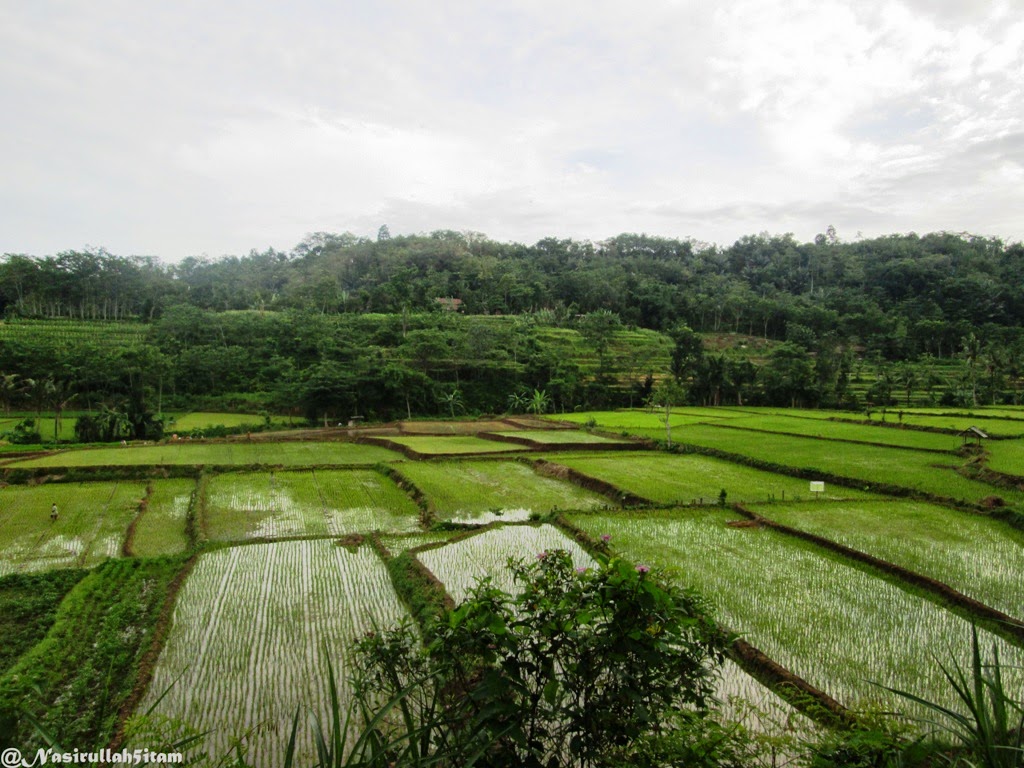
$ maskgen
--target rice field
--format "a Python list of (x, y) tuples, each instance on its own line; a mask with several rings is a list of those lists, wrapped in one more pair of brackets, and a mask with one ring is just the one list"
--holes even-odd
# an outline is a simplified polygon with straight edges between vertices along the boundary
[(497, 432), (496, 434), (516, 437), (529, 440), (536, 443), (545, 444), (551, 443), (556, 444), (578, 443), (583, 444), (617, 444), (628, 441), (614, 439), (577, 430), (563, 429), (561, 430), (523, 430), (515, 432)]
[[(120, 556), (128, 525), (136, 515), (146, 493), (145, 482), (56, 483), (40, 486), (8, 486), (0, 488), (0, 576), (10, 573), (73, 567), (91, 567), (110, 557)], [(50, 521), (51, 506), (55, 502), (58, 508), (58, 520)]]
[(443, 455), (500, 453), (529, 450), (526, 446), (505, 443), (481, 438), (471, 435), (433, 436), (417, 435), (388, 437), (392, 442), (406, 446), (423, 455)]
[(399, 424), (399, 428), (403, 433), (429, 435), (474, 435), (482, 431), (495, 431), (513, 429), (508, 422), (494, 420), (490, 421), (481, 420), (479, 421), (404, 421)]
[(815, 469), (863, 482), (867, 491), (876, 483), (892, 484), (949, 498), (974, 502), (996, 493), (1012, 503), (1024, 503), (1024, 492), (994, 488), (990, 485), (960, 476), (953, 467), (963, 461), (955, 455), (945, 456), (906, 449), (846, 443), (841, 446), (812, 438), (761, 433), (752, 438), (751, 433), (705, 425), (679, 427), (674, 433), (675, 441), (714, 448), (769, 462), (798, 468)]
[(183, 553), (189, 549), (189, 540), (186, 531), (186, 522), (196, 485), (195, 481), (184, 479), (152, 480), (145, 511), (138, 520), (132, 544), (132, 551), (138, 557), (152, 557)]
[(1024, 440), (1003, 440), (1001, 441), (987, 441), (983, 447), (990, 453), (987, 463), (988, 468), (998, 472), (1018, 476), (1024, 476)]
[(557, 479), (538, 475), (528, 465), (514, 461), (447, 461), (443, 462), (408, 462), (400, 468), (401, 473), (425, 494), (439, 519), (463, 523), (483, 523), (498, 520), (513, 521), (526, 520), (532, 512), (546, 513), (556, 509), (593, 509), (609, 505), (608, 498)]
[[(697, 455), (675, 455), (653, 452), (639, 453), (593, 454), (589, 455), (557, 454), (548, 457), (551, 461), (574, 469), (587, 475), (610, 483), (620, 489), (657, 502), (666, 504), (717, 503), (722, 489), (726, 490), (728, 503), (765, 501), (771, 498), (802, 499), (811, 498), (808, 481), (755, 469), (716, 458)], [(827, 483), (822, 498), (828, 500), (858, 498), (872, 498), (872, 494)]]
[[(582, 412), (567, 414), (560, 414), (546, 417), (554, 421), (563, 421), (581, 425), (593, 422), (600, 428), (614, 431), (622, 429), (638, 428), (655, 429), (660, 428), (664, 435), (664, 415), (660, 410), (635, 409), (631, 410)], [(688, 424), (710, 422), (745, 415), (722, 408), (679, 408), (672, 410), (669, 421), (672, 427)]]
[(497, 527), (440, 547), (420, 552), (417, 557), (443, 584), (456, 602), (464, 600), (481, 579), (490, 578), (494, 586), (507, 592), (513, 592), (516, 584), (507, 566), (509, 558), (528, 561), (547, 551), (562, 549), (570, 553), (574, 563), (579, 567), (591, 567), (595, 564), (592, 558), (574, 541), (552, 526), (546, 524), (541, 526), (515, 525)]
[(727, 426), (775, 433), (792, 434), (824, 439), (884, 444), (898, 447), (953, 452), (961, 446), (962, 440), (957, 436), (921, 431), (900, 429), (873, 424), (864, 424), (845, 421), (828, 420), (776, 415), (752, 416), (747, 415), (724, 422)]
[(869, 502), (818, 503), (755, 505), (750, 508), (771, 520), (821, 536), (944, 582), (961, 592), (1018, 619), (1024, 619), (1024, 533), (991, 518), (918, 502), (886, 500)]
[(207, 485), (203, 529), (211, 540), (219, 541), (296, 536), (332, 536), (373, 531), (401, 532), (419, 530), (419, 510), (411, 499), (387, 477), (372, 470), (312, 470), (305, 471), (222, 474), (211, 478)]
[[(327, 716), (327, 658), (333, 663), (343, 702), (350, 696), (345, 673), (352, 641), (364, 632), (398, 623), (406, 614), (392, 588), (385, 567), (368, 546), (352, 552), (327, 540), (306, 540), (236, 547), (203, 554), (182, 587), (173, 616), (173, 624), (140, 710), (144, 711), (167, 691), (155, 709), (158, 716), (181, 719), (209, 735), (194, 752), (216, 756), (225, 755), (234, 738), (258, 728), (249, 741), (248, 763), (260, 768), (280, 765), (296, 707), (309, 707), (323, 718)], [(301, 728), (297, 765), (315, 762), (310, 728)]]
[(345, 442), (285, 442), (237, 441), (213, 443), (203, 443), (182, 440), (149, 446), (132, 446), (61, 451), (52, 455), (9, 463), (10, 467), (76, 467), (101, 466), (202, 465), (257, 465), (280, 466), (365, 465), (402, 460), (402, 455), (381, 447)]
[[(926, 714), (873, 684), (898, 688), (956, 707), (934, 657), (946, 658), (953, 649), (963, 663), (969, 648), (970, 627), (966, 621), (890, 583), (826, 555), (812, 546), (766, 529), (728, 527), (724, 524), (736, 514), (717, 510), (678, 510), (644, 518), (610, 514), (574, 516), (574, 523), (593, 536), (609, 534), (616, 550), (631, 558), (661, 566), (672, 579), (702, 591), (713, 603), (721, 621), (792, 671), (854, 709), (880, 707), (917, 716)], [(982, 631), (984, 648), (995, 644), (1007, 665), (1024, 663), (1024, 651)], [(1009, 688), (1024, 686), (1024, 668), (1005, 671)]]

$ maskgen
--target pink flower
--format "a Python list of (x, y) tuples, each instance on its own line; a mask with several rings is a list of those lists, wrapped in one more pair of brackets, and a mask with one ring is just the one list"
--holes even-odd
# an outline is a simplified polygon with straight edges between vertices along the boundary
[(577, 567), (575, 571), (579, 574), (585, 574), (588, 569), (585, 567)]
[(650, 566), (643, 564), (638, 564), (635, 568), (636, 572), (643, 574), (650, 572)]
[(545, 559), (546, 558), (548, 553), (546, 551), (542, 551), (536, 555), (536, 559), (541, 560)]
[(602, 542), (606, 543), (610, 542), (611, 538), (611, 535), (606, 533), (607, 534), (602, 534), (600, 538)]

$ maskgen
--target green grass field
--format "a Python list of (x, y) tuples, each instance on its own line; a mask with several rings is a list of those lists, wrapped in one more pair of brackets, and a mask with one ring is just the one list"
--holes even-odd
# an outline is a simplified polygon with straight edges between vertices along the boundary
[(205, 515), (201, 526), (211, 540), (220, 541), (312, 535), (332, 536), (376, 530), (398, 532), (417, 531), (419, 510), (410, 498), (385, 476), (371, 470), (306, 471), (223, 474), (212, 478), (206, 486)]
[[(611, 483), (618, 488), (659, 503), (717, 503), (722, 488), (726, 489), (728, 502), (766, 501), (770, 498), (812, 498), (807, 481), (754, 469), (715, 458), (696, 455), (673, 455), (662, 453), (639, 453), (592, 454), (585, 457), (571, 454), (555, 454), (549, 457), (551, 461), (573, 468), (589, 476)], [(871, 496), (860, 491), (828, 484), (824, 499), (866, 498)]]
[[(144, 482), (57, 483), (41, 486), (9, 486), (0, 488), (0, 574), (72, 567), (92, 567), (107, 558), (120, 556), (127, 528), (137, 512), (146, 492)], [(51, 506), (55, 502), (58, 508), (58, 518), (55, 522), (50, 519)]]
[(777, 522), (816, 534), (944, 582), (965, 594), (1019, 619), (1024, 619), (1024, 533), (992, 518), (916, 502), (886, 500), (865, 502), (780, 504), (751, 505), (751, 509)]
[(7, 465), (13, 467), (75, 467), (98, 466), (195, 465), (257, 465), (280, 466), (363, 465), (402, 460), (402, 456), (396, 452), (376, 446), (344, 442), (269, 442), (240, 440), (231, 442), (203, 443), (184, 441), (145, 446), (114, 447), (63, 451), (45, 457), (13, 462)]
[(988, 441), (984, 447), (989, 453), (987, 465), (992, 470), (1017, 476), (1024, 476), (1024, 440)]
[(410, 480), (427, 496), (438, 518), (467, 523), (482, 523), (497, 519), (524, 520), (533, 512), (545, 513), (555, 509), (592, 509), (610, 504), (605, 497), (557, 479), (538, 475), (527, 465), (513, 461), (448, 461), (444, 462), (409, 462), (401, 466), (400, 472)]
[(588, 444), (612, 444), (626, 442), (589, 433), (582, 431), (562, 429), (558, 430), (524, 430), (512, 432), (502, 432), (496, 433), (526, 439), (538, 444), (567, 444), (571, 443)]
[[(969, 649), (969, 623), (928, 601), (828, 555), (809, 544), (766, 529), (727, 527), (735, 512), (712, 510), (678, 510), (667, 513), (642, 515), (614, 514), (574, 515), (573, 522), (594, 537), (609, 533), (613, 548), (633, 560), (664, 568), (667, 575), (681, 584), (697, 588), (711, 600), (722, 622), (743, 635), (775, 660), (851, 707), (880, 706), (897, 711), (923, 713), (871, 683), (900, 688), (955, 707), (956, 703), (934, 659), (934, 653), (946, 658), (947, 649), (955, 648), (961, 663)], [(994, 642), (1007, 665), (1024, 663), (1024, 652), (983, 631), (983, 645), (989, 649)], [(1023, 668), (1005, 671), (1010, 688), (1024, 684)]]
[(899, 447), (953, 452), (961, 446), (963, 440), (956, 436), (887, 427), (876, 424), (862, 424), (840, 421), (769, 415), (736, 417), (725, 422), (726, 426), (762, 431), (827, 439), (882, 444)]

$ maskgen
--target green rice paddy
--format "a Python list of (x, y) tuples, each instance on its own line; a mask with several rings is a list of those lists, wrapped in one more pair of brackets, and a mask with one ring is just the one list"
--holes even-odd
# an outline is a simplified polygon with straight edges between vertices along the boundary
[(480, 454), (511, 452), (528, 450), (526, 446), (511, 444), (479, 438), (471, 435), (431, 436), (400, 436), (387, 438), (393, 442), (406, 446), (420, 454), (431, 455)]

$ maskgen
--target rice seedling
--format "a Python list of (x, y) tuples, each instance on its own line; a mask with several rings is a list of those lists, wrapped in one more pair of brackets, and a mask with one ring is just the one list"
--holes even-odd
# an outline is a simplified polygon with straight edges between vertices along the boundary
[(484, 439), (470, 435), (455, 435), (435, 436), (418, 435), (389, 437), (392, 442), (407, 446), (418, 453), (426, 455), (475, 454), (501, 453), (528, 450), (526, 446), (505, 443)]
[(345, 442), (278, 442), (244, 441), (213, 443), (201, 443), (183, 440), (155, 445), (70, 450), (39, 458), (13, 462), (8, 466), (19, 467), (149, 466), (154, 465), (257, 465), (280, 466), (367, 465), (403, 459), (401, 455), (381, 447)]
[[(90, 567), (107, 558), (120, 556), (127, 527), (136, 514), (145, 494), (145, 484), (141, 482), (97, 482), (93, 483), (63, 483), (40, 486), (7, 486), (0, 489), (0, 575), (16, 572), (35, 571), (59, 567)], [(49, 517), (53, 503), (58, 507), (58, 518), (54, 521)]]
[(991, 518), (918, 502), (900, 501), (821, 504), (812, 502), (795, 504), (754, 505), (752, 509), (777, 522), (816, 534), (944, 582), (965, 594), (1017, 618), (1024, 618), (1024, 533)]
[(136, 556), (147, 557), (181, 553), (188, 550), (189, 542), (186, 530), (187, 516), (196, 484), (193, 480), (181, 479), (152, 481), (150, 494), (147, 500), (146, 510), (137, 523), (131, 548)]
[(419, 509), (390, 479), (372, 470), (317, 471), (226, 474), (213, 477), (207, 485), (205, 528), (211, 539), (229, 541), (247, 538), (271, 538), (305, 535), (338, 535), (375, 530), (401, 532), (417, 530)]
[[(610, 534), (613, 545), (627, 556), (660, 565), (679, 583), (699, 589), (714, 603), (721, 622), (744, 635), (769, 656), (851, 708), (900, 708), (917, 717), (924, 713), (871, 683), (907, 690), (953, 707), (957, 705), (933, 659), (936, 654), (944, 655), (951, 646), (962, 652), (971, 629), (967, 622), (929, 602), (805, 544), (767, 529), (727, 527), (730, 512), (711, 510), (678, 510), (641, 519), (622, 515), (576, 515), (572, 521), (592, 535)], [(985, 644), (997, 643), (1002, 657), (1012, 664), (1022, 664), (1024, 652), (984, 632)], [(1015, 686), (1024, 683), (1024, 669), (1007, 674)]]
[(544, 444), (549, 443), (557, 443), (566, 444), (570, 443), (591, 444), (610, 444), (625, 442), (581, 431), (566, 429), (558, 430), (527, 430), (500, 432), (495, 433), (526, 439), (536, 443)]
[[(309, 707), (324, 720), (329, 711), (323, 682), (328, 674), (328, 659), (344, 682), (351, 645), (355, 637), (398, 622), (405, 615), (381, 562), (367, 546), (352, 552), (327, 540), (305, 540), (237, 547), (203, 554), (183, 586), (174, 613), (172, 629), (155, 668), (153, 679), (140, 712), (155, 704), (155, 716), (182, 719), (209, 735), (198, 749), (204, 754), (224, 754), (234, 737), (249, 732), (247, 758), (252, 766), (276, 766), (282, 757), (296, 707)], [(313, 734), (301, 729), (297, 749), (299, 765), (314, 762)], [(340, 695), (345, 703), (351, 693), (342, 681)]]
[[(749, 502), (780, 498), (793, 499), (810, 497), (808, 481), (751, 468), (712, 457), (646, 452), (584, 455), (560, 454), (550, 457), (552, 461), (575, 469), (587, 475), (610, 483), (620, 489), (662, 503), (717, 503), (724, 488), (728, 502)], [(824, 499), (872, 498), (871, 494), (849, 488), (828, 484)]]
[(451, 461), (442, 463), (410, 462), (402, 466), (401, 472), (420, 488), (433, 505), (438, 518), (464, 523), (484, 523), (496, 520), (519, 521), (527, 519), (533, 512), (546, 513), (555, 509), (591, 509), (605, 506), (609, 503), (605, 497), (557, 479), (538, 475), (527, 465), (512, 461)]
[(507, 565), (509, 558), (528, 560), (543, 556), (545, 552), (557, 549), (568, 551), (576, 565), (581, 568), (592, 567), (595, 561), (578, 545), (553, 526), (508, 525), (486, 531), (437, 548), (420, 552), (417, 557), (445, 586), (450, 595), (458, 602), (466, 598), (473, 586), (483, 578), (490, 578), (496, 587), (505, 591), (513, 591), (516, 586)]

